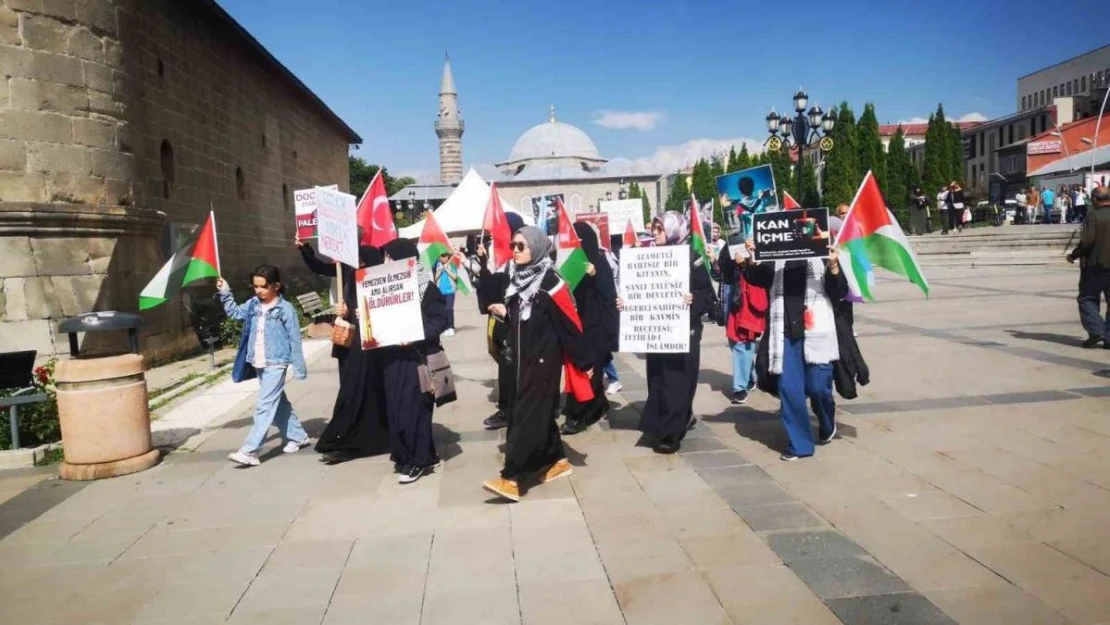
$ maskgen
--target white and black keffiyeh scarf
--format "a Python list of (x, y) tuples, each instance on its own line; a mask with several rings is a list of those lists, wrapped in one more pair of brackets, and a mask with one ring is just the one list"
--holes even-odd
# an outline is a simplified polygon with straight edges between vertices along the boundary
[(550, 257), (545, 256), (538, 261), (523, 267), (510, 262), (509, 269), (510, 282), (505, 297), (506, 302), (514, 296), (519, 294), (520, 300), (519, 306), (521, 321), (528, 321), (530, 317), (532, 304), (541, 287), (542, 279), (549, 269), (553, 268), (555, 262)]
[[(805, 362), (809, 364), (826, 364), (839, 359), (839, 349), (832, 305), (825, 293), (824, 285), (825, 265), (823, 259), (808, 259), (806, 270), (805, 307), (811, 314), (811, 321), (804, 330), (804, 344)], [(776, 261), (770, 298), (769, 323), (770, 340), (768, 345), (769, 373), (781, 375), (783, 369), (785, 332), (784, 274), (786, 262)]]

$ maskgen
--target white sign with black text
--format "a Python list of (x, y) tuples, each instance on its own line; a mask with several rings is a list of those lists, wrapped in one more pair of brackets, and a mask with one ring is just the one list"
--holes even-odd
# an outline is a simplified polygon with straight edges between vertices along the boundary
[(690, 311), (683, 301), (690, 288), (690, 251), (687, 245), (622, 249), (620, 257), (620, 296), (624, 302), (620, 317), (620, 353), (688, 353), (690, 346)]

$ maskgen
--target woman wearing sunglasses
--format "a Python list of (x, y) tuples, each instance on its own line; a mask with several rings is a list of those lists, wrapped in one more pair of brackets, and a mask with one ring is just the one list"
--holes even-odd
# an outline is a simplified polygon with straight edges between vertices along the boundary
[[(685, 303), (690, 309), (690, 348), (688, 353), (647, 353), (648, 395), (638, 429), (652, 440), (654, 452), (671, 455), (678, 451), (685, 434), (695, 423), (692, 406), (700, 370), (700, 344), (703, 328), (701, 319), (710, 309), (715, 298), (713, 286), (701, 256), (690, 250), (690, 293), (685, 294)], [(652, 230), (655, 246), (674, 245), (687, 245), (689, 241), (689, 221), (679, 212), (669, 211), (653, 219)], [(623, 308), (623, 302), (618, 299), (618, 308)]]
[[(559, 409), (562, 369), (567, 358), (577, 369), (588, 370), (593, 364), (585, 342), (579, 318), (567, 285), (554, 270), (554, 261), (548, 256), (553, 246), (549, 238), (535, 226), (524, 226), (513, 237), (511, 247), (513, 259), (508, 272), (509, 283), (503, 302), (490, 305), (490, 313), (507, 319), (508, 345), (505, 355), (511, 374), (508, 410), (509, 420), (504, 466), (499, 478), (483, 483), (484, 489), (511, 501), (520, 501), (522, 481), (535, 479), (543, 483), (571, 475), (572, 469), (566, 458), (556, 421)], [(601, 370), (587, 372), (593, 376), (601, 375)]]

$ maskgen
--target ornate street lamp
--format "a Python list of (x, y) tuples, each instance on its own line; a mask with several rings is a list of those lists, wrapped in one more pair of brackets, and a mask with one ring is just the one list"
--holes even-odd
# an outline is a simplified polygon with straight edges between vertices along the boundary
[(778, 151), (784, 149), (788, 152), (797, 150), (797, 196), (802, 199), (805, 155), (806, 149), (819, 149), (827, 154), (833, 147), (833, 138), (829, 136), (836, 123), (835, 115), (830, 111), (825, 113), (819, 105), (814, 105), (807, 111), (810, 96), (801, 88), (793, 95), (794, 117), (779, 115), (773, 108), (766, 118), (767, 128), (770, 135), (764, 145), (769, 151)]
[(408, 204), (409, 210), (409, 223), (411, 224), (415, 222), (414, 216), (416, 204), (415, 197), (416, 199), (416, 193), (414, 189), (410, 189), (408, 195), (409, 200)]

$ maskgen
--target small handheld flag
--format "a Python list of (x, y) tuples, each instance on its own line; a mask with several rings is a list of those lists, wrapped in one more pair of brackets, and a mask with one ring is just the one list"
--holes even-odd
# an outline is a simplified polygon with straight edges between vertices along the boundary
[(146, 310), (156, 307), (180, 292), (181, 288), (196, 281), (207, 278), (216, 278), (220, 276), (220, 268), (214, 211), (210, 211), (206, 220), (197, 232), (167, 262), (144, 288), (139, 297), (139, 310)]

